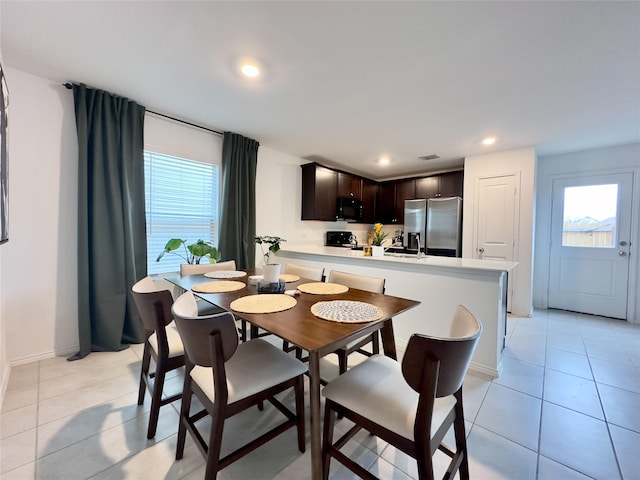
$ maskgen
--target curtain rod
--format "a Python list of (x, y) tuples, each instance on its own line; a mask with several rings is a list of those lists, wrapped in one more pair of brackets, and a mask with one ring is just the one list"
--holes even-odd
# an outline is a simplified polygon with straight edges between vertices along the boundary
[[(145, 112), (153, 114), (162, 117), (184, 124), (197, 128), (211, 132), (219, 135), (223, 135), (223, 132), (222, 132), (206, 127), (183, 120), (167, 115), (147, 109), (145, 107)], [(68, 89), (72, 89), (72, 84), (68, 83), (64, 83), (63, 86)]]

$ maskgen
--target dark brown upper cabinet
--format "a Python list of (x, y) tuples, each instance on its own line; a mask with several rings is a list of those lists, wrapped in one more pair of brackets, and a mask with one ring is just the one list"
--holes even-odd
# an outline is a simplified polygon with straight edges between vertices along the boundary
[(463, 171), (455, 171), (416, 179), (416, 198), (430, 198), (443, 197), (458, 196), (462, 197), (463, 193)]
[(456, 196), (463, 197), (463, 171), (448, 172), (427, 177), (402, 179), (390, 181), (378, 182), (346, 172), (336, 170), (314, 163), (302, 165), (302, 220), (336, 221), (336, 199), (340, 196), (355, 197), (363, 202), (363, 223), (404, 224), (404, 201), (416, 198), (430, 198)]
[(338, 196), (353, 197), (359, 200), (363, 199), (362, 198), (362, 178), (358, 176), (351, 174), (343, 172), (338, 172)]
[(395, 221), (392, 223), (404, 224), (404, 201), (416, 198), (415, 193), (415, 179), (407, 179), (405, 180), (396, 180), (396, 194), (395, 217)]
[(338, 194), (338, 172), (316, 164), (310, 163), (301, 166), (302, 170), (302, 207), (301, 220), (311, 220), (336, 221), (336, 201)]
[(395, 215), (395, 195), (396, 187), (395, 182), (384, 182), (379, 184), (378, 189), (377, 206), (375, 220), (382, 223), (392, 223)]
[(362, 197), (361, 199), (363, 203), (363, 223), (374, 223), (376, 218), (378, 190), (378, 183), (368, 179), (362, 178)]
[(461, 169), (460, 171), (449, 172), (440, 174), (440, 193), (442, 197), (458, 196), (463, 198), (464, 182), (464, 173)]
[(378, 207), (376, 216), (376, 220), (382, 223), (393, 224), (402, 224), (404, 221), (404, 201), (415, 198), (415, 179), (400, 180), (385, 182), (379, 184), (378, 197)]

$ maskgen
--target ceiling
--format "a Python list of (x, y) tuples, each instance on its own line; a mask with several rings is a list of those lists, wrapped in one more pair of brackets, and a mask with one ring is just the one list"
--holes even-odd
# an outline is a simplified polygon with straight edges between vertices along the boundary
[[(130, 98), (156, 111), (222, 131), (230, 130), (258, 140), (263, 146), (378, 179), (461, 167), (463, 157), (533, 145), (539, 155), (549, 155), (640, 141), (640, 2), (595, 1), (583, 2), (404, 2), (400, 1), (354, 2), (217, 2), (5, 1), (0, 2), (1, 46), (4, 65), (59, 82), (80, 82)], [(241, 78), (236, 66), (244, 56), (258, 60), (264, 73), (257, 79)], [(490, 134), (498, 139), (492, 147), (482, 146), (481, 140)], [(376, 162), (384, 154), (392, 159), (386, 168)], [(440, 160), (423, 161), (418, 157), (439, 154)]]

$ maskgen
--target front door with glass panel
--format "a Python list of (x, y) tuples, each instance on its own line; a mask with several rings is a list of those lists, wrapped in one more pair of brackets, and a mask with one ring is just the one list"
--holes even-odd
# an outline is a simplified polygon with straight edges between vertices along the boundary
[(627, 297), (628, 293), (633, 173), (621, 173), (596, 176), (556, 179), (553, 184), (553, 192), (548, 301), (550, 307), (623, 319), (627, 318)]

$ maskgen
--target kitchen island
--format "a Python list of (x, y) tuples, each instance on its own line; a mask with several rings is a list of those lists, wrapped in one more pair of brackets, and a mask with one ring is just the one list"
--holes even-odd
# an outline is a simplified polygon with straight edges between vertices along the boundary
[(411, 334), (418, 333), (446, 337), (455, 307), (459, 304), (466, 306), (482, 323), (484, 329), (470, 367), (473, 372), (492, 377), (500, 376), (506, 328), (507, 274), (516, 266), (516, 262), (429, 256), (387, 254), (383, 257), (364, 257), (362, 250), (353, 250), (346, 248), (288, 244), (276, 254), (282, 264), (291, 263), (315, 267), (324, 267), (326, 275), (332, 270), (346, 271), (352, 273), (386, 278), (386, 293), (392, 295), (421, 301), (418, 307), (406, 313), (394, 323), (395, 336), (399, 352), (404, 352)]

